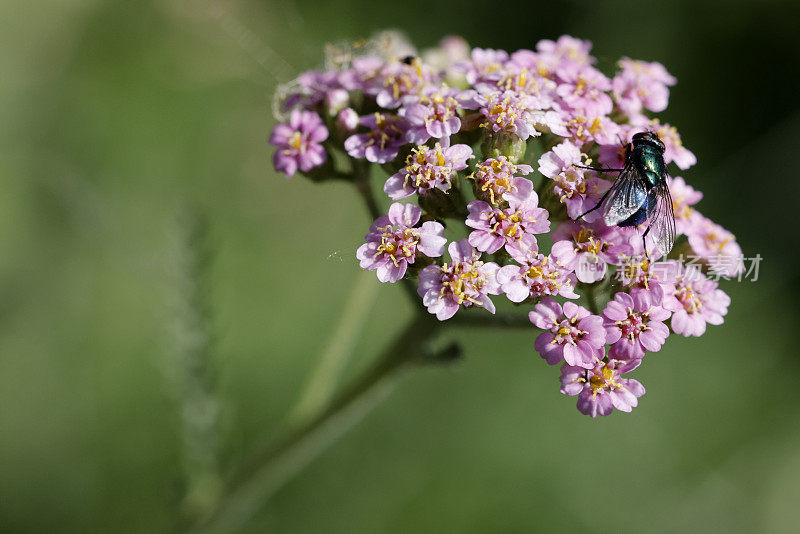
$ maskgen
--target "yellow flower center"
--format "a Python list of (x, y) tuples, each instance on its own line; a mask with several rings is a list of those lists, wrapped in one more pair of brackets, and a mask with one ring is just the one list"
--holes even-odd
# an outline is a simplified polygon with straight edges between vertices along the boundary
[(293, 149), (300, 149), (302, 145), (302, 135), (300, 131), (295, 131), (290, 137), (288, 141), (288, 145)]

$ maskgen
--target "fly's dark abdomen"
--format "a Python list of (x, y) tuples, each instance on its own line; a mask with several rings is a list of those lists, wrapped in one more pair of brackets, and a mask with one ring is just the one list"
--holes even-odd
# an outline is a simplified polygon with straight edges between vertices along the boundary
[(657, 202), (657, 195), (655, 189), (650, 189), (646, 195), (643, 203), (640, 208), (629, 217), (623, 221), (617, 224), (617, 226), (622, 227), (638, 226), (648, 220), (654, 213)]

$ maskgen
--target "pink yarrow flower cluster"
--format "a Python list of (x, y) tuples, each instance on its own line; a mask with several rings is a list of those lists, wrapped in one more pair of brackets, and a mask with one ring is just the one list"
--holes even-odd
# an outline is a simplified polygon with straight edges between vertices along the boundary
[(508, 207), (501, 209), (479, 200), (473, 201), (467, 206), (469, 214), (465, 222), (466, 226), (474, 229), (469, 236), (469, 243), (482, 252), (493, 253), (505, 246), (507, 248), (526, 236), (536, 242), (534, 235), (548, 232), (550, 228), (547, 210), (538, 207), (538, 197), (533, 189), (533, 183), (524, 178), (516, 178), (512, 189), (501, 196), (508, 203)]
[(395, 203), (390, 206), (388, 214), (380, 217), (370, 226), (370, 232), (365, 236), (366, 242), (358, 248), (356, 255), (362, 268), (369, 270), (376, 270), (379, 281), (393, 283), (403, 278), (409, 265), (415, 262), (417, 255), (424, 255), (431, 258), (439, 257), (443, 254), (447, 240), (443, 236), (444, 227), (440, 223), (433, 221), (426, 221), (419, 227), (414, 227), (419, 222), (422, 210), (416, 205)]
[[(580, 148), (569, 141), (564, 141), (542, 156), (539, 160), (539, 172), (546, 177), (554, 180), (553, 191), (558, 197), (560, 202), (566, 206), (567, 214), (573, 219), (588, 211), (598, 203), (603, 193), (607, 191), (611, 184), (605, 180), (599, 179), (594, 171), (588, 171), (582, 168), (589, 163), (587, 155), (582, 153)], [(600, 214), (595, 212), (593, 219)]]
[[(367, 199), (375, 220), (354, 255), (363, 269), (374, 271), (380, 282), (410, 285), (426, 311), (440, 321), (476, 321), (475, 314), (522, 307), (532, 329), (539, 329), (532, 346), (549, 365), (561, 365), (561, 393), (576, 397), (579, 411), (592, 417), (634, 409), (645, 391), (643, 385), (626, 375), (664, 346), (671, 334), (694, 338), (723, 322), (731, 301), (713, 277), (741, 275), (743, 254), (732, 233), (696, 211), (702, 195), (681, 175), (668, 180), (678, 236), (676, 251), (696, 255), (693, 263), (644, 256), (641, 227), (607, 227), (599, 209), (589, 213), (612, 185), (612, 177), (587, 167), (620, 168), (625, 162), (625, 147), (637, 132), (652, 131), (665, 143), (665, 162), (685, 172), (697, 162), (675, 127), (655, 116), (668, 107), (669, 92), (677, 81), (661, 63), (622, 58), (615, 73), (598, 70), (590, 42), (569, 36), (539, 41), (533, 48), (511, 51), (471, 48), (461, 38), (445, 37), (439, 47), (417, 53), (410, 43), (395, 40), (391, 46), (364, 43), (328, 58), (326, 70), (310, 70), (280, 90), (277, 109), (287, 114), (268, 140), (276, 149), (273, 161), (276, 170), (290, 177), (299, 173), (317, 182), (329, 179), (351, 181)], [(382, 198), (374, 198), (370, 185), (382, 175), (384, 182)]]
[(503, 291), (510, 301), (517, 303), (541, 297), (545, 295), (558, 295), (571, 299), (580, 297), (575, 293), (576, 281), (575, 274), (563, 265), (552, 255), (546, 256), (538, 252), (538, 245), (532, 236), (526, 236), (506, 248), (515, 263), (503, 266), (498, 272), (497, 277)]
[(423, 145), (412, 149), (412, 154), (407, 157), (405, 166), (387, 180), (384, 186), (384, 192), (394, 200), (406, 198), (416, 193), (422, 195), (426, 194), (435, 188), (445, 193), (450, 189), (457, 172), (467, 168), (467, 160), (473, 157), (472, 150), (468, 145), (460, 144), (444, 148), (438, 143), (433, 148)]
[(298, 171), (308, 172), (322, 164), (326, 158), (326, 153), (321, 143), (328, 138), (328, 130), (319, 116), (313, 112), (294, 110), (291, 115), (289, 123), (276, 125), (268, 142), (277, 148), (273, 161), (276, 170), (285, 174), (290, 178)]
[(488, 295), (499, 295), (500, 289), (496, 276), (499, 266), (495, 263), (482, 261), (480, 253), (470, 246), (466, 239), (449, 244), (448, 250), (452, 262), (439, 265), (428, 266), (419, 273), (419, 287), (418, 292), (429, 312), (436, 315), (439, 320), (449, 319), (462, 307), (478, 306), (484, 308), (491, 313), (495, 313), (495, 307)]
[(512, 164), (506, 156), (500, 156), (496, 158), (487, 159), (477, 166), (475, 172), (469, 177), (475, 180), (475, 193), (478, 198), (496, 206), (502, 200), (505, 193), (509, 193), (515, 190), (515, 177), (529, 175), (534, 169), (528, 164)]

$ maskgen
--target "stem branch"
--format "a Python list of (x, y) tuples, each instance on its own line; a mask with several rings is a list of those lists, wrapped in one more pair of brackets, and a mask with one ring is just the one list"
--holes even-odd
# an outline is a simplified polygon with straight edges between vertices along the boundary
[(527, 314), (517, 313), (500, 313), (493, 316), (487, 317), (484, 310), (480, 310), (480, 312), (472, 313), (462, 311), (461, 314), (458, 314), (448, 321), (455, 326), (462, 326), (492, 328), (534, 328), (529, 319)]
[(330, 400), (343, 369), (352, 351), (374, 303), (378, 287), (372, 274), (361, 270), (358, 274), (356, 282), (343, 308), (337, 323), (304, 388), (297, 403), (289, 415), (289, 422), (293, 427), (308, 421), (323, 410)]
[(272, 450), (257, 458), (229, 483), (224, 496), (205, 521), (195, 527), (194, 532), (229, 532), (244, 524), (270, 497), (331, 445), (343, 434), (355, 425), (391, 391), (401, 373), (397, 372), (416, 360), (424, 353), (427, 344), (439, 328), (439, 324), (430, 317), (418, 316), (399, 334), (388, 348), (362, 376), (339, 394), (329, 406), (314, 418), (291, 434)]

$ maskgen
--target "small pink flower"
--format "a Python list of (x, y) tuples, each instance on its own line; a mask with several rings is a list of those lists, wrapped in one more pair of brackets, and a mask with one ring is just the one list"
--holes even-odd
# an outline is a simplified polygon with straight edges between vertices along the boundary
[(419, 97), (415, 102), (407, 104), (400, 110), (399, 115), (406, 119), (409, 127), (406, 134), (407, 141), (420, 145), (432, 138), (445, 139), (458, 132), (461, 128), (461, 120), (457, 113), (457, 109), (474, 109), (476, 105), (473, 100), (473, 92), (463, 92), (457, 89), (441, 88), (429, 95)]
[(577, 405), (579, 412), (592, 417), (609, 415), (615, 409), (625, 412), (629, 412), (638, 405), (638, 398), (645, 394), (645, 389), (637, 380), (622, 378), (622, 375), (636, 368), (639, 364), (640, 360), (621, 361), (613, 359), (608, 362), (600, 362), (592, 369), (587, 370), (581, 367), (564, 364), (561, 370), (561, 393), (572, 396), (578, 395)]
[[(633, 294), (640, 292), (648, 293), (651, 304), (656, 305), (661, 305), (664, 295), (672, 291), (676, 272), (675, 262), (667, 261), (651, 262), (640, 250), (638, 255), (630, 256), (620, 255), (620, 266), (617, 272), (618, 279), (628, 293)], [(641, 239), (638, 243), (641, 249)]]
[(438, 222), (428, 221), (417, 227), (421, 214), (421, 208), (411, 204), (392, 203), (388, 214), (380, 217), (371, 225), (369, 233), (365, 236), (366, 242), (358, 248), (356, 255), (360, 262), (360, 266), (367, 270), (377, 270), (378, 279), (382, 282), (394, 283), (404, 277), (408, 265), (414, 263), (418, 253), (430, 257), (440, 257), (444, 252), (444, 247), (447, 241), (443, 236), (444, 227)]
[(351, 108), (346, 108), (339, 112), (337, 119), (337, 125), (342, 131), (349, 132), (355, 131), (359, 124), (359, 115)]
[(705, 332), (707, 324), (716, 325), (722, 324), (730, 303), (730, 297), (718, 288), (718, 283), (707, 278), (697, 266), (685, 266), (679, 262), (673, 261), (676, 265), (677, 273), (672, 291), (664, 296), (663, 307), (673, 313), (670, 324), (673, 332), (687, 337), (700, 336)]
[(411, 196), (415, 193), (423, 195), (436, 188), (446, 193), (450, 188), (457, 171), (467, 168), (467, 160), (473, 158), (472, 150), (468, 145), (460, 144), (443, 148), (438, 142), (433, 148), (423, 145), (416, 147), (406, 159), (406, 166), (397, 173), (391, 176), (385, 183), (384, 190), (394, 201)]
[(623, 255), (632, 255), (633, 249), (625, 238), (616, 227), (607, 227), (602, 222), (590, 224), (576, 221), (565, 221), (552, 233), (552, 238), (555, 242), (551, 250), (551, 255), (567, 268), (575, 272), (579, 281), (586, 283), (593, 283), (604, 278), (608, 270), (607, 265), (621, 265)]
[[(554, 191), (562, 203), (566, 205), (568, 214), (571, 218), (575, 219), (597, 205), (603, 193), (609, 189), (611, 185), (608, 181), (599, 179), (593, 171), (587, 171), (575, 165), (588, 165), (588, 156), (568, 140), (558, 144), (539, 158), (539, 172), (555, 181)], [(599, 214), (599, 209), (595, 214), (595, 219)]]
[(300, 74), (294, 82), (285, 86), (288, 93), (282, 105), (283, 110), (287, 110), (295, 108), (309, 110), (313, 109), (321, 111), (324, 103), (324, 111), (331, 115), (335, 115), (340, 109), (348, 105), (349, 99), (347, 88), (347, 81), (348, 75), (339, 70), (323, 71), (312, 70)]
[(288, 177), (293, 176), (298, 169), (305, 173), (323, 164), (326, 158), (326, 153), (321, 144), (328, 136), (328, 131), (321, 119), (315, 112), (293, 110), (288, 124), (276, 124), (268, 142), (278, 148), (273, 160), (274, 168)]
[(539, 72), (544, 72), (548, 77), (554, 76), (558, 79), (568, 78), (570, 74), (579, 69), (597, 61), (589, 55), (592, 45), (590, 41), (582, 40), (563, 34), (557, 41), (547, 40), (540, 40), (535, 47), (542, 65)]
[(552, 256), (548, 256), (538, 253), (535, 239), (531, 236), (526, 236), (506, 248), (517, 264), (506, 265), (497, 272), (497, 279), (501, 286), (502, 290), (512, 302), (522, 302), (529, 298), (535, 298), (544, 295), (560, 295), (567, 298), (579, 298), (574, 290), (576, 285), (575, 275)]
[(464, 224), (475, 229), (469, 236), (469, 243), (480, 251), (493, 253), (504, 246), (515, 242), (524, 236), (548, 232), (550, 228), (547, 210), (538, 207), (538, 197), (533, 189), (532, 181), (522, 178), (517, 178), (514, 183), (515, 189), (503, 194), (503, 199), (508, 202), (509, 207), (504, 209), (496, 208), (483, 201), (472, 201), (468, 206), (469, 215)]
[(591, 369), (603, 358), (606, 335), (602, 317), (592, 314), (586, 309), (571, 302), (566, 302), (563, 307), (550, 297), (545, 297), (529, 314), (530, 321), (544, 332), (538, 336), (535, 342), (535, 348), (550, 366), (565, 361), (568, 365)]
[(480, 106), (479, 112), (483, 115), (485, 119), (482, 125), (494, 132), (503, 132), (513, 134), (524, 140), (541, 135), (544, 128), (549, 128), (557, 133), (562, 124), (558, 113), (554, 111), (539, 111), (539, 100), (529, 95), (519, 94), (513, 91), (493, 91), (479, 96), (475, 99)]
[(669, 334), (669, 330), (663, 322), (670, 317), (670, 312), (661, 307), (652, 304), (649, 294), (645, 292), (635, 292), (632, 296), (621, 291), (607, 305), (603, 313), (606, 320), (605, 324), (607, 336), (606, 343), (612, 345), (609, 351), (609, 357), (624, 360), (641, 359), (646, 351), (655, 352), (659, 351)]
[(509, 57), (506, 51), (499, 50), (475, 48), (471, 52), (470, 60), (457, 64), (456, 68), (464, 73), (469, 84), (479, 89), (486, 88), (492, 88), (505, 76), (505, 70), (504, 66)]
[(431, 314), (435, 314), (440, 321), (448, 320), (462, 307), (481, 306), (491, 313), (495, 313), (495, 307), (489, 296), (500, 294), (500, 287), (496, 279), (496, 274), (499, 267), (496, 263), (480, 261), (481, 254), (469, 245), (466, 239), (449, 244), (448, 249), (452, 262), (441, 265), (431, 265), (420, 271), (418, 293), (423, 299), (423, 303)]
[(563, 105), (573, 110), (577, 110), (588, 116), (602, 116), (610, 114), (613, 109), (613, 101), (607, 93), (611, 88), (611, 82), (603, 73), (591, 66), (585, 65), (574, 71), (570, 70), (564, 73), (565, 76), (556, 91)]
[(413, 99), (422, 93), (426, 86), (434, 81), (436, 77), (429, 67), (425, 65), (417, 58), (413, 58), (409, 62), (405, 62), (397, 60), (384, 65), (367, 89), (368, 94), (374, 94), (378, 105), (383, 108), (391, 109), (401, 106), (406, 99)]
[(504, 155), (497, 158), (489, 158), (477, 166), (476, 170), (470, 177), (474, 179), (479, 191), (479, 198), (497, 206), (505, 193), (513, 191), (516, 187), (514, 184), (516, 180), (515, 175), (519, 174), (524, 176), (531, 173), (534, 169), (529, 165), (511, 163)]
[(342, 77), (344, 86), (348, 89), (353, 91), (358, 90), (373, 98), (383, 89), (381, 71), (385, 68), (386, 62), (381, 56), (367, 54), (353, 58), (351, 64), (351, 69), (345, 70)]
[(562, 133), (554, 130), (555, 133), (564, 137), (570, 137), (576, 145), (581, 145), (587, 142), (595, 142), (601, 145), (612, 145), (619, 142), (617, 138), (622, 129), (619, 125), (606, 116), (602, 115), (588, 115), (581, 111), (566, 111), (561, 113), (565, 131)]
[(734, 277), (744, 272), (744, 261), (742, 251), (733, 234), (721, 226), (704, 217), (700, 216), (694, 219), (692, 225), (688, 230), (688, 241), (694, 253), (709, 264), (712, 269), (721, 276)]
[(669, 74), (663, 65), (657, 62), (647, 62), (622, 58), (619, 63), (621, 70), (612, 80), (613, 91), (615, 100), (619, 108), (628, 115), (633, 115), (641, 113), (643, 108), (655, 112), (663, 112), (667, 107), (669, 95), (669, 86), (675, 85), (677, 81), (673, 76)]
[(470, 47), (466, 40), (462, 37), (454, 35), (449, 35), (442, 38), (437, 46), (423, 51), (422, 56), (423, 62), (438, 70), (449, 74), (452, 69), (460, 62), (465, 61), (469, 58), (470, 52)]
[(394, 115), (379, 113), (373, 113), (359, 118), (359, 124), (369, 129), (367, 133), (356, 134), (347, 138), (344, 143), (344, 148), (351, 157), (358, 159), (365, 159), (374, 163), (387, 163), (396, 157), (400, 148), (405, 142), (405, 129), (404, 120)]
[(526, 98), (533, 109), (543, 110), (556, 107), (557, 96), (556, 92), (557, 84), (553, 81), (539, 74), (535, 68), (531, 69), (512, 61), (506, 65), (506, 74), (497, 84), (496, 90), (510, 91)]

